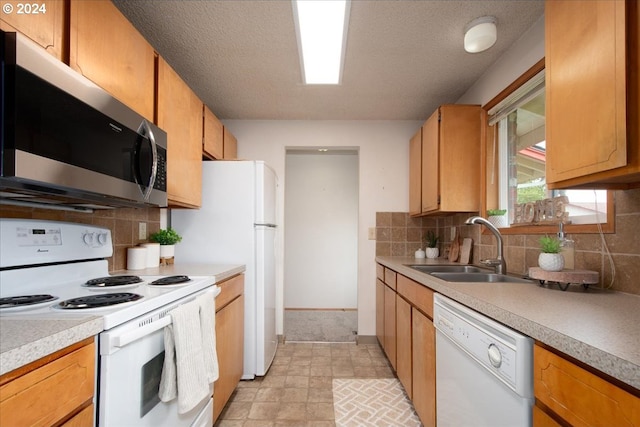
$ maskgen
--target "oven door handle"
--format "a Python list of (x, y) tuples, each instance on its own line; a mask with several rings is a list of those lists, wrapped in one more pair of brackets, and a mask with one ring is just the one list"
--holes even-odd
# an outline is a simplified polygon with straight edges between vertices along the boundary
[[(164, 328), (172, 323), (172, 319), (170, 314), (167, 314), (158, 320), (136, 329), (118, 336), (114, 336), (112, 342), (113, 347), (121, 348), (139, 339), (151, 334), (156, 331)], [(205, 294), (212, 294), (211, 296), (215, 298), (221, 293), (221, 288), (216, 285), (212, 289), (207, 291)]]

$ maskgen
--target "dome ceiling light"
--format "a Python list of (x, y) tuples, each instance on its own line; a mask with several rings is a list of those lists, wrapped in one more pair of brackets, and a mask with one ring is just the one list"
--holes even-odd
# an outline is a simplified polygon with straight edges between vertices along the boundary
[(473, 20), (465, 27), (464, 36), (464, 45), (465, 51), (472, 53), (476, 53), (484, 51), (488, 49), (495, 44), (497, 37), (496, 18), (492, 16), (484, 16)]

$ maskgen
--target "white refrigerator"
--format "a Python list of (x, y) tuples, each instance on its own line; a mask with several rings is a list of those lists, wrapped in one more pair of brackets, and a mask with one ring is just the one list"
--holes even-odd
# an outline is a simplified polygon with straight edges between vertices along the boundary
[(249, 379), (265, 375), (275, 355), (277, 345), (275, 305), (276, 301), (275, 278), (276, 197), (277, 177), (273, 169), (261, 161), (203, 161), (202, 207), (197, 210), (175, 209), (171, 211), (171, 225), (184, 239), (175, 247), (175, 263), (246, 264), (245, 279), (244, 371), (242, 379)]

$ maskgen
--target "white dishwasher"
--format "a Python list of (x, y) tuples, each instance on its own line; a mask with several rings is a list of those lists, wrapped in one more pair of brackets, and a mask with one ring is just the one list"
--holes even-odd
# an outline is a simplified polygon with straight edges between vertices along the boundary
[(434, 299), (434, 322), (436, 330), (436, 409), (438, 427), (487, 426), (503, 426), (516, 427), (532, 425), (533, 387), (532, 374), (533, 340), (448, 298), (435, 294)]

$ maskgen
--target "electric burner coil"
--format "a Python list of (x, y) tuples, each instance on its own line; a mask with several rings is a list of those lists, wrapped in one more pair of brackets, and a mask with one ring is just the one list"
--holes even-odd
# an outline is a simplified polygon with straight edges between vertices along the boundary
[(92, 279), (87, 281), (83, 286), (90, 287), (114, 287), (134, 284), (139, 283), (143, 281), (139, 276), (129, 275), (122, 275), (118, 276), (109, 276)]
[(182, 275), (175, 275), (173, 276), (169, 276), (158, 279), (150, 283), (152, 285), (170, 285), (186, 283), (190, 281), (191, 280), (188, 276)]
[(140, 294), (121, 292), (123, 293), (111, 293), (79, 297), (66, 300), (59, 303), (57, 308), (68, 309), (84, 309), (97, 308), (115, 305), (123, 303), (132, 302), (142, 298)]
[(0, 309), (10, 308), (40, 304), (57, 300), (59, 298), (54, 296), (46, 294), (39, 294), (35, 295), (30, 295), (20, 296), (6, 297), (0, 298)]

